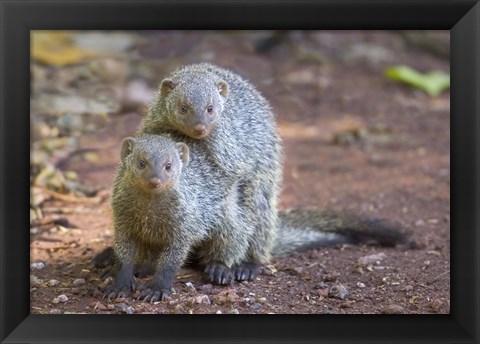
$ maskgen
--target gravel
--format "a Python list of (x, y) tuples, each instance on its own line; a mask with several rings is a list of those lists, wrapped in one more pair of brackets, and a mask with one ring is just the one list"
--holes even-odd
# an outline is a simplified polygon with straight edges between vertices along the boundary
[(328, 292), (328, 297), (333, 298), (341, 299), (342, 300), (346, 298), (348, 294), (348, 290), (344, 285), (340, 284), (336, 284), (331, 287)]

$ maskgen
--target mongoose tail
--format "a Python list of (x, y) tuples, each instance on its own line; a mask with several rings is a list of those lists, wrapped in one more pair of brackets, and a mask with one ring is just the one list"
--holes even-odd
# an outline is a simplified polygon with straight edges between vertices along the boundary
[(358, 216), (346, 214), (339, 214), (332, 212), (313, 209), (293, 209), (279, 212), (279, 226), (277, 236), (272, 253), (273, 256), (282, 256), (289, 253), (302, 251), (315, 248), (331, 246), (338, 244), (349, 243), (353, 244), (366, 243), (374, 243), (384, 246), (394, 246), (398, 244), (406, 243), (408, 233), (400, 230), (395, 225), (383, 220), (375, 219), (366, 219)]

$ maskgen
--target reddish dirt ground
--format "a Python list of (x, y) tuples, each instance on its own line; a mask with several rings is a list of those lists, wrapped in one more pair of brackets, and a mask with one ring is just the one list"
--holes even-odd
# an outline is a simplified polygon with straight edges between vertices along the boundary
[[(90, 258), (112, 243), (113, 232), (108, 198), (119, 156), (119, 145), (122, 139), (135, 131), (143, 118), (139, 112), (126, 112), (115, 116), (101, 131), (81, 137), (80, 148), (93, 149), (100, 159), (96, 163), (78, 157), (67, 160), (61, 168), (76, 171), (84, 183), (102, 188), (94, 198), (61, 199), (53, 197), (42, 204), (42, 211), (63, 226), (47, 225), (36, 228), (31, 234), (31, 263), (44, 262), (44, 268), (31, 270), (31, 313), (38, 313), (257, 313), (450, 313), (450, 99), (447, 93), (433, 99), (421, 91), (385, 80), (381, 72), (388, 63), (405, 64), (424, 71), (434, 69), (449, 72), (449, 61), (408, 46), (397, 35), (371, 32), (293, 34), (268, 54), (253, 54), (251, 40), (234, 34), (228, 38), (203, 34), (149, 35), (151, 42), (139, 54), (145, 58), (165, 58), (167, 48), (183, 54), (165, 62), (164, 72), (180, 64), (211, 58), (213, 62), (232, 68), (250, 80), (270, 100), (276, 114), (285, 149), (281, 208), (315, 207), (357, 213), (363, 216), (387, 219), (412, 232), (413, 247), (343, 246), (314, 250), (274, 259), (256, 280), (223, 287), (209, 284), (198, 270), (183, 267), (175, 281), (173, 294), (166, 301), (152, 304), (130, 299), (101, 300), (102, 290), (110, 280), (100, 278), (101, 271), (92, 267)], [(391, 54), (380, 61), (360, 57), (352, 58), (342, 49), (358, 42), (383, 48)], [(325, 61), (299, 57), (297, 47), (319, 50)], [(191, 41), (200, 42), (191, 49)]]

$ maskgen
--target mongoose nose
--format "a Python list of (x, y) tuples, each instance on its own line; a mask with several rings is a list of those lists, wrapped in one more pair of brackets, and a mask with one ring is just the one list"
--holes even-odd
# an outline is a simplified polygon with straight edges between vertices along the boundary
[(200, 136), (205, 134), (206, 132), (206, 126), (202, 124), (198, 124), (193, 128), (193, 132), (197, 135)]
[(159, 188), (161, 186), (161, 182), (160, 178), (156, 177), (153, 177), (149, 179), (149, 184), (151, 188)]

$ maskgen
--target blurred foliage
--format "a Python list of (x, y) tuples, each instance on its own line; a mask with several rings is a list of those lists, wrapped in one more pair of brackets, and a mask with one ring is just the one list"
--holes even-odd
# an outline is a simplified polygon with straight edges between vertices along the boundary
[(96, 55), (93, 51), (76, 46), (71, 32), (59, 31), (33, 31), (31, 38), (31, 57), (36, 61), (55, 66), (63, 66), (68, 64), (72, 64), (84, 61)]
[(431, 96), (438, 96), (442, 92), (450, 87), (450, 76), (444, 72), (434, 71), (424, 74), (421, 73), (410, 67), (401, 65), (403, 66), (398, 66), (390, 67), (385, 70), (385, 74), (388, 79), (401, 82), (423, 90)]
[[(30, 124), (31, 146), (30, 155), (31, 215), (31, 221), (38, 221), (42, 217), (40, 207), (42, 202), (52, 197), (56, 198), (67, 197), (72, 201), (94, 197), (101, 187), (85, 185), (80, 181), (76, 173), (68, 170), (66, 162), (72, 158), (81, 159), (93, 165), (98, 163), (98, 156), (94, 150), (79, 150), (79, 140), (83, 135), (96, 132), (102, 128), (111, 120), (111, 116), (122, 112), (139, 111), (149, 100), (153, 90), (148, 87), (144, 77), (136, 78), (134, 49), (144, 41), (137, 34), (128, 32), (96, 31), (31, 31), (31, 63), (30, 67), (31, 83)], [(142, 62), (143, 70), (148, 70), (147, 62)]]

